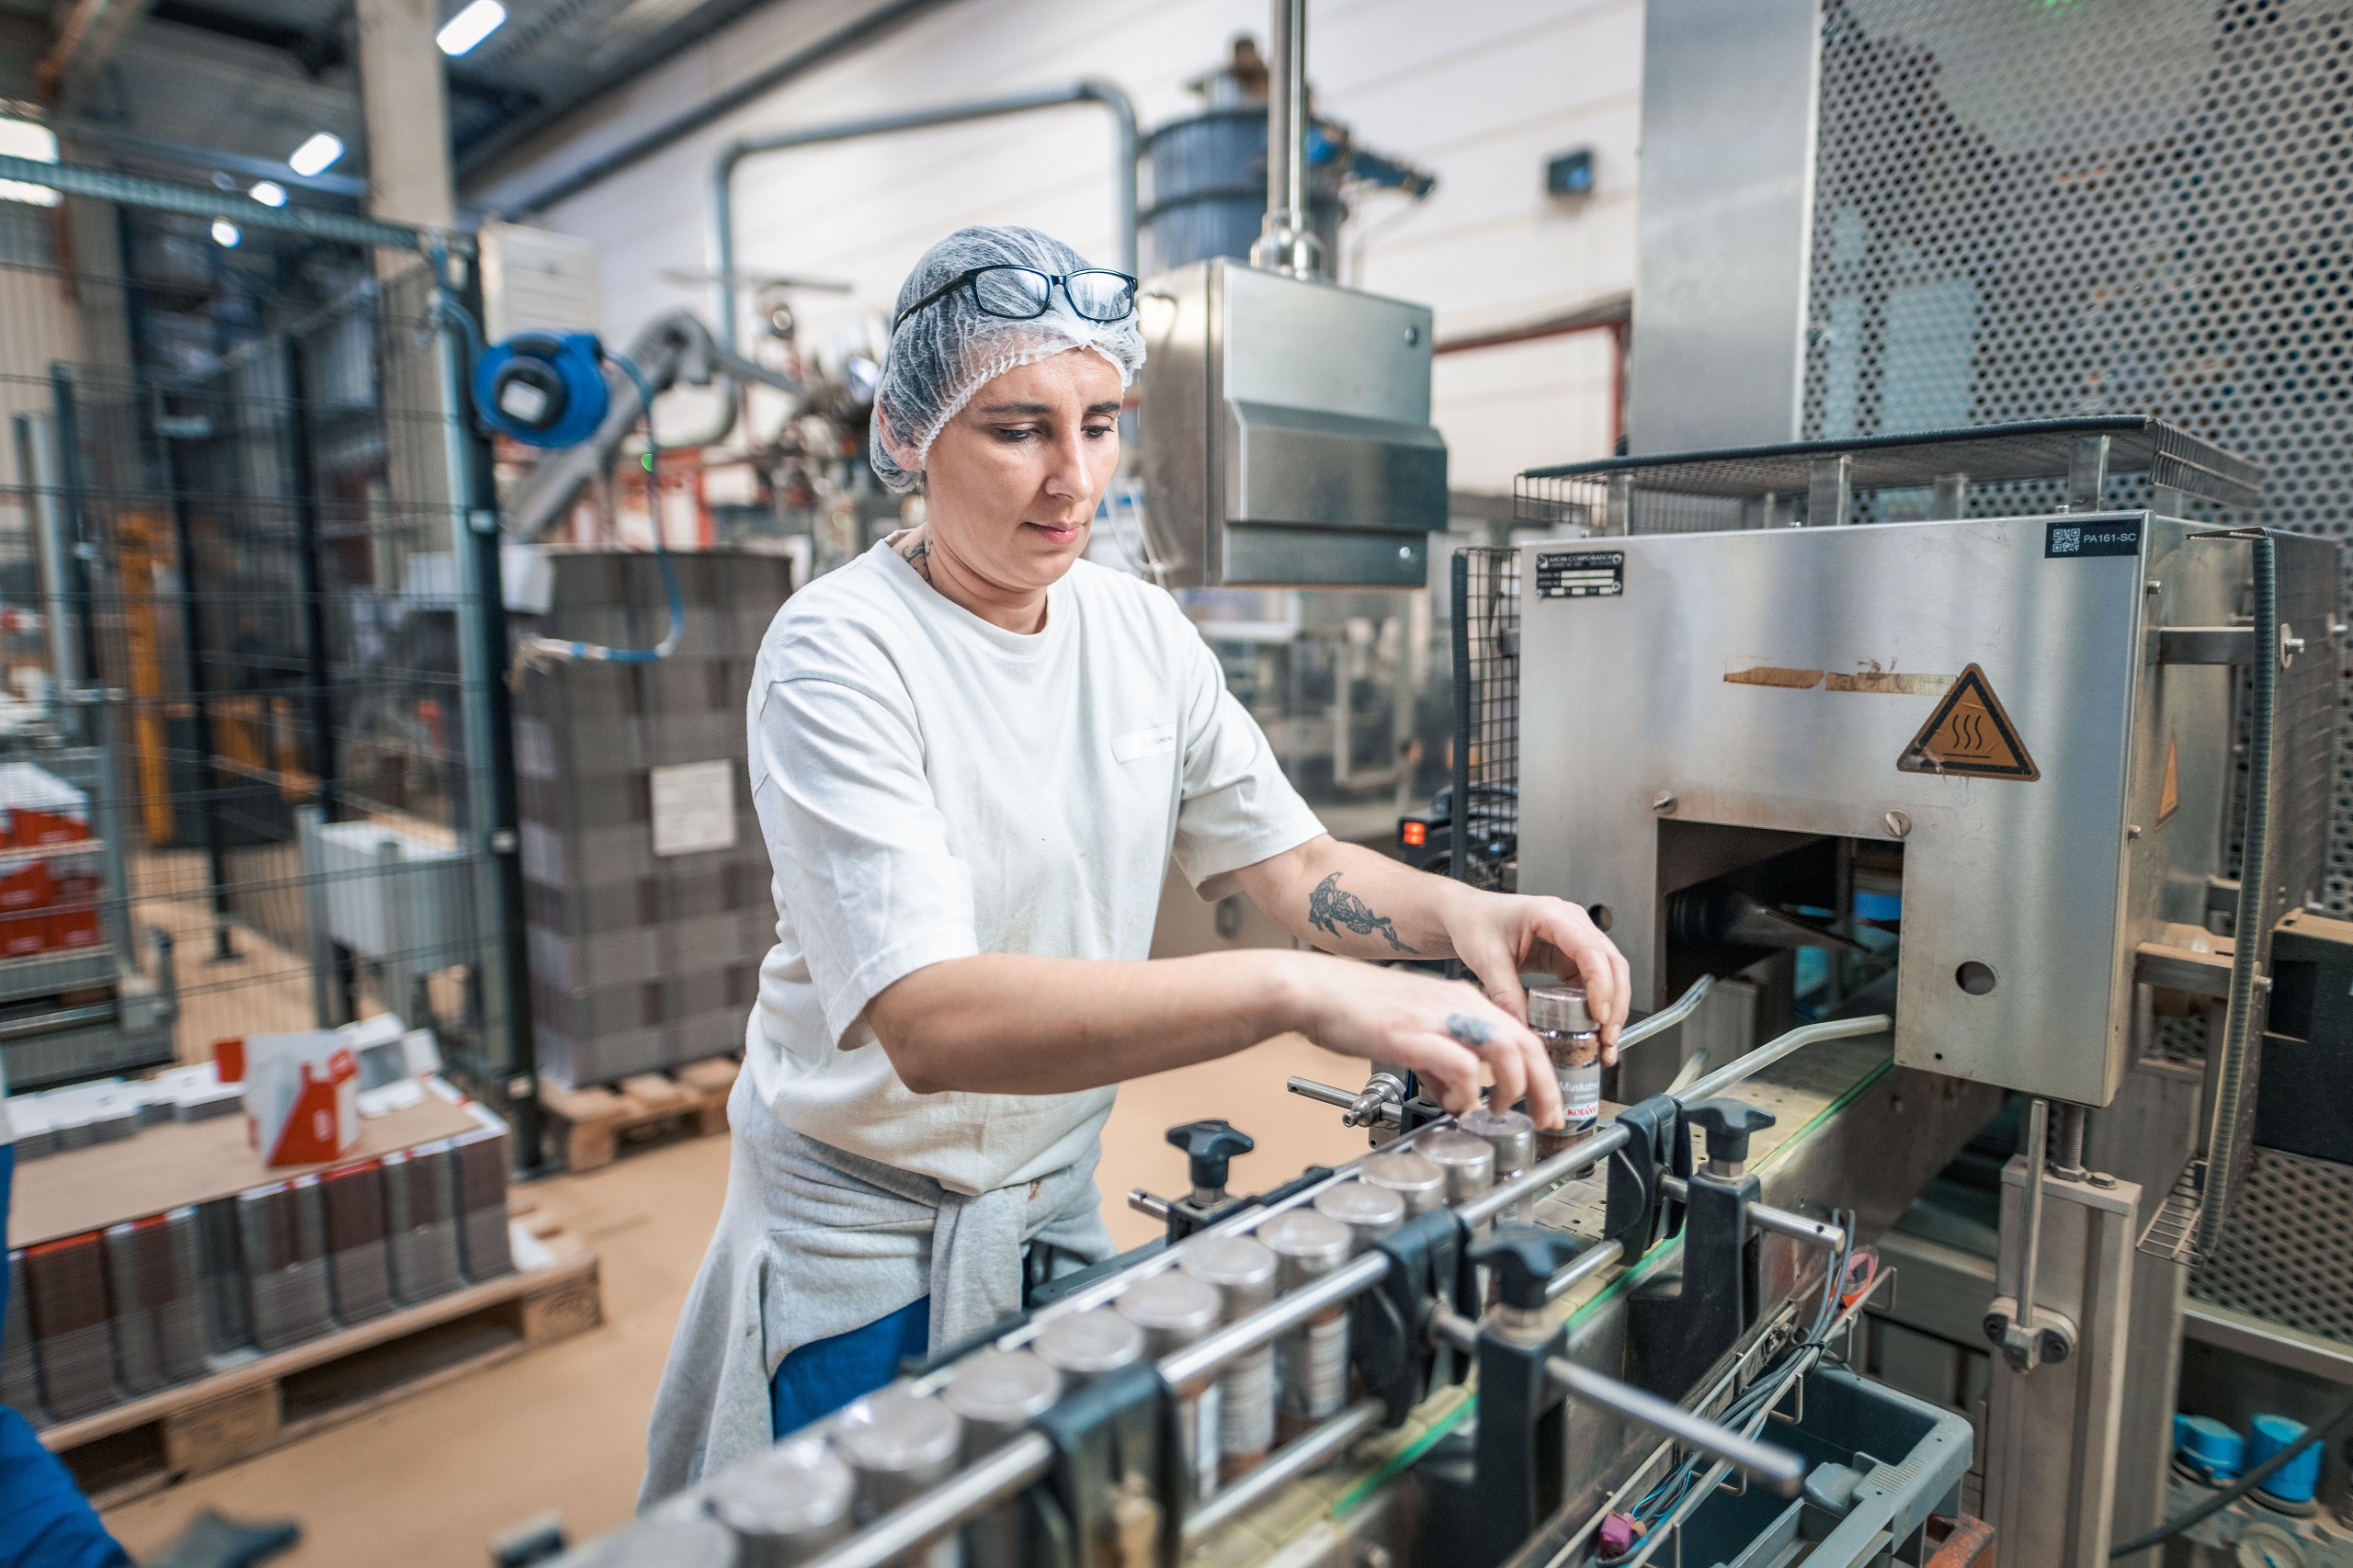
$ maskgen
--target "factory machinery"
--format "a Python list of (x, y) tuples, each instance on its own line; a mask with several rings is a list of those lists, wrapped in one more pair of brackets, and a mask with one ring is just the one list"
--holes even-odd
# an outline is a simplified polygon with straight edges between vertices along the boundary
[[(2335, 678), (2334, 546), (2229, 523), (2260, 497), (2252, 466), (2152, 420), (2102, 419), (1605, 463), (1527, 475), (1522, 504), (1555, 537), (1519, 547), (1506, 679), (1518, 707), (1513, 852), (1519, 891), (1575, 897), (1625, 949), (1643, 1020), (1627, 1029), (1612, 1100), (1595, 1105), (1594, 1035), (1574, 986), (1532, 992), (1531, 1022), (1553, 1047), (1574, 1118), (1555, 1134), (1501, 1107), (1445, 1117), (1403, 1072), (1377, 1066), (1361, 1089), (1293, 1081), (1370, 1133), (1368, 1155), (1251, 1197), (1227, 1191), (1226, 1163), (1251, 1142), (1223, 1120), (1171, 1130), (1191, 1165), (1188, 1193), (1130, 1200), (1166, 1221), (1165, 1239), (1058, 1285), (1021, 1317), (577, 1552), (574, 1563), (1438, 1564), (1975, 1561), (1989, 1539), (2007, 1563), (2095, 1566), (2192, 1495), (2170, 1468), (2183, 1275), (2220, 1243), (2251, 1154), (2267, 993), (2353, 947), (2308, 908), (2320, 873)], [(1999, 1177), (1998, 1249), (1973, 1329), (1993, 1368), (1982, 1409), (1949, 1410), (1860, 1376), (1850, 1346), (1859, 1318), (1951, 1311), (1902, 1230), (2006, 1105), (2024, 1129)], [(2196, 1540), (2296, 1540), (2305, 1562), (2336, 1562), (2347, 1536), (2283, 1483), (2277, 1526), (2217, 1508)], [(2204, 1075), (2144, 1073), (2161, 1028), (2209, 1012)], [(1836, 983), (1796, 984), (1804, 950), (1830, 953)], [(2313, 1028), (2273, 1009), (2274, 1046)]]
[[(1452, 800), (1415, 824), (1445, 831), (1455, 876), (1578, 902), (1626, 953), (1636, 1010), (1612, 1077), (1574, 985), (1530, 992), (1573, 1119), (1557, 1134), (1499, 1105), (1449, 1118), (1393, 1065), (1350, 1087), (1292, 1081), (1369, 1133), (1365, 1156), (1253, 1195), (1228, 1191), (1228, 1164), (1251, 1140), (1223, 1119), (1169, 1130), (1190, 1167), (1182, 1197), (1130, 1196), (1166, 1235), (1040, 1291), (1023, 1313), (572, 1554), (569, 1564), (1409, 1568), (1882, 1563), (2082, 1568), (2132, 1562), (2353, 1562), (2339, 1480), (2315, 1490), (2326, 1428), (2256, 1421), (2256, 1447), (2175, 1417), (2188, 1278), (2275, 1207), (2245, 1200), (2260, 1145), (2353, 1165), (2344, 1050), (2353, 929), (2321, 915), (2338, 666), (2335, 546), (2262, 527), (2256, 467), (2154, 419), (2104, 417), (1608, 460), (1523, 474), (1518, 509), (1532, 542), (1457, 552)], [(1446, 510), (1446, 449), (1428, 422), (1430, 313), (1322, 281), (1306, 196), (1303, 7), (1273, 5), (1267, 218), (1249, 267), (1211, 257), (1146, 282), (1141, 445), (1154, 564), (1171, 585), (1418, 585)], [(1971, 1387), (1900, 1375), (1884, 1351), (1899, 1329), (1974, 1365)]]

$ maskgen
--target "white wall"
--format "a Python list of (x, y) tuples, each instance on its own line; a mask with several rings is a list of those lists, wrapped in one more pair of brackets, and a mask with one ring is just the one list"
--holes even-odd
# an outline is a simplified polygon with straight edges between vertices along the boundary
[[(1370, 226), (1360, 285), (1435, 306), (1439, 341), (1518, 325), (1631, 290), (1643, 0), (1314, 0), (1310, 12), (1310, 72), (1320, 111), (1351, 125), (1364, 142), (1436, 170), (1438, 190), (1409, 215), (1386, 192), (1365, 199), (1352, 230)], [(709, 169), (716, 149), (739, 136), (1102, 76), (1131, 95), (1145, 131), (1195, 108), (1184, 83), (1215, 67), (1235, 32), (1265, 33), (1267, 7), (1257, 0), (962, 0), (786, 85), (759, 102), (529, 221), (600, 241), (609, 340), (679, 304), (711, 311), (710, 289), (662, 279), (663, 270), (707, 268), (711, 261)], [(854, 298), (805, 295), (798, 306), (813, 342), (888, 304), (907, 267), (930, 242), (964, 222), (1024, 222), (1053, 232), (1097, 259), (1111, 260), (1110, 125), (1100, 108), (1075, 107), (1021, 118), (776, 154), (746, 164), (736, 176), (739, 267), (845, 277), (858, 285)], [(1601, 455), (1608, 448), (1610, 366), (1607, 335), (1589, 335), (1440, 358), (1435, 417), (1453, 447), (1456, 487), (1500, 491), (1521, 467)], [(470, 205), (494, 209), (842, 24), (871, 0), (780, 0), (581, 114), (463, 193)], [(1544, 159), (1580, 144), (1596, 149), (1597, 191), (1573, 205), (1543, 194)]]

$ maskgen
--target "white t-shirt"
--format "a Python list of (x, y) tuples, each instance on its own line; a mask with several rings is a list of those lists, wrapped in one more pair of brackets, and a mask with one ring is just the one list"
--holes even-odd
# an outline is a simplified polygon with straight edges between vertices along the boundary
[(779, 940), (766, 959), (747, 1037), (746, 1069), (759, 1100), (790, 1129), (971, 1194), (1035, 1178), (1085, 1154), (1115, 1097), (1111, 1087), (1059, 1095), (914, 1094), (902, 1084), (861, 1015), (875, 995), (913, 970), (979, 952), (1131, 960), (1148, 957), (1164, 872), (1170, 859), (1204, 897), (1220, 896), (1226, 874), (1306, 842), (1324, 830), (1283, 776), (1259, 727), (1226, 690), (1216, 658), (1165, 591), (1081, 560), (1049, 593), (1045, 629), (1026, 636), (988, 624), (935, 591), (885, 542), (792, 596), (766, 633), (748, 698), (751, 789), (772, 860)]

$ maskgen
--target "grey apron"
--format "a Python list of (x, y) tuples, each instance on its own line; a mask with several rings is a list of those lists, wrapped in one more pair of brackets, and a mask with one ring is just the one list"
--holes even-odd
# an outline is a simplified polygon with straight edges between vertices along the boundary
[(638, 1501), (641, 1510), (771, 1445), (770, 1380), (790, 1350), (870, 1324), (929, 1295), (929, 1344), (936, 1352), (964, 1341), (1022, 1305), (1026, 1247), (1040, 1244), (1033, 1267), (1045, 1277), (1111, 1256), (1116, 1248), (1099, 1217), (1093, 1153), (1039, 1180), (968, 1197), (931, 1179), (823, 1144), (783, 1127), (740, 1076), (728, 1105), (733, 1142), (726, 1199), (711, 1243), (683, 1310), (649, 1423), (647, 1471)]

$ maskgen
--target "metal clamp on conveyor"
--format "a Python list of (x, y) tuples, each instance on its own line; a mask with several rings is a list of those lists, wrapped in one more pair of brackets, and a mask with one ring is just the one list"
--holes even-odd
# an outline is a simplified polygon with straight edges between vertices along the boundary
[[(1418, 1216), (1374, 1242), (1369, 1250), (1386, 1256), (1391, 1267), (1376, 1286), (1355, 1299), (1349, 1342), (1352, 1359), (1365, 1392), (1383, 1402), (1383, 1426), (1396, 1426), (1432, 1389), (1438, 1347), (1433, 1327), (1438, 1312), (1451, 1302), (1456, 1311), (1477, 1311), (1476, 1278), (1464, 1251), (1465, 1227), (1450, 1210), (1439, 1208)], [(1447, 1381), (1459, 1382), (1467, 1368), (1460, 1359), (1452, 1361)]]
[[(1806, 1471), (1799, 1455), (1757, 1442), (1678, 1405), (1568, 1360), (1566, 1328), (1545, 1311), (1554, 1279), (1575, 1271), (1582, 1249), (1573, 1237), (1529, 1226), (1510, 1226), (1475, 1249), (1472, 1260), (1493, 1270), (1500, 1296), (1496, 1306), (1478, 1324), (1442, 1305), (1432, 1313), (1436, 1335), (1477, 1357), (1480, 1411), (1468, 1496), (1437, 1500), (1437, 1515), (1469, 1527), (1469, 1542), (1450, 1542), (1444, 1560), (1483, 1565), (1503, 1562), (1563, 1506), (1570, 1399), (1594, 1403), (1729, 1463), (1782, 1495), (1793, 1495)], [(1426, 1483), (1443, 1488), (1449, 1478), (1433, 1471)], [(1615, 1249), (1606, 1242), (1585, 1251)]]
[(1174, 1562), (1179, 1553), (1179, 1518), (1162, 1500), (1185, 1495), (1176, 1445), (1168, 1440), (1174, 1423), (1168, 1385), (1152, 1364), (1139, 1363), (1093, 1379), (1058, 1402), (1034, 1423), (1055, 1450), (1048, 1486), (1031, 1491), (1024, 1562), (1043, 1568), (1107, 1568), (1144, 1562)]
[[(1761, 1194), (1761, 1184), (1745, 1171), (1749, 1138), (1775, 1123), (1770, 1114), (1738, 1100), (1706, 1100), (1685, 1108), (1685, 1121), (1704, 1131), (1709, 1155), (1707, 1166), (1685, 1177), (1682, 1275), (1673, 1285), (1658, 1284), (1637, 1293), (1630, 1303), (1629, 1335), (1631, 1367), (1638, 1385), (1673, 1398), (1696, 1384), (1734, 1346), (1755, 1322), (1759, 1300), (1759, 1249), (1749, 1222), (1749, 1209)], [(1688, 1134), (1677, 1130), (1678, 1150), (1688, 1151)]]

